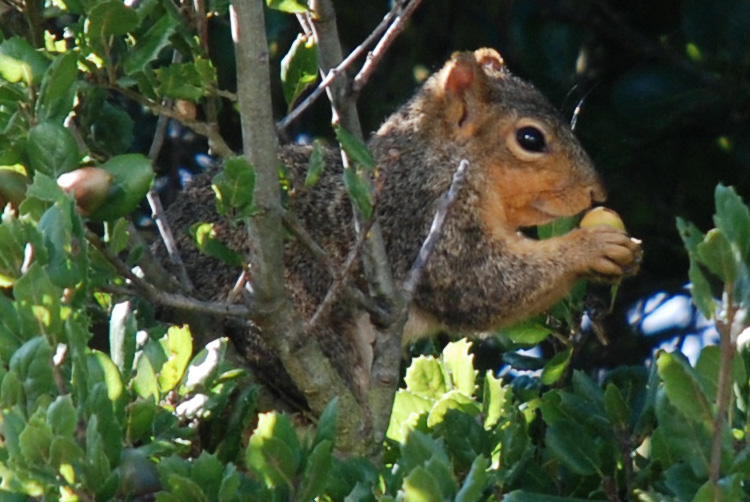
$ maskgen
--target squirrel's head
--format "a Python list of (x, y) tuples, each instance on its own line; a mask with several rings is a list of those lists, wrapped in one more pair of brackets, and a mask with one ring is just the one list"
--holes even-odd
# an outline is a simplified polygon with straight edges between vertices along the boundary
[(425, 110), (425, 115), (441, 114), (442, 120), (437, 120), (431, 135), (461, 145), (473, 167), (470, 171), (473, 185), (481, 194), (485, 222), (492, 227), (507, 229), (543, 224), (561, 216), (570, 216), (604, 200), (606, 194), (589, 158), (565, 121), (538, 90), (514, 76), (507, 70), (499, 53), (492, 49), (480, 49), (474, 52), (456, 53), (425, 86), (429, 103), (422, 106), (436, 106), (431, 110)]

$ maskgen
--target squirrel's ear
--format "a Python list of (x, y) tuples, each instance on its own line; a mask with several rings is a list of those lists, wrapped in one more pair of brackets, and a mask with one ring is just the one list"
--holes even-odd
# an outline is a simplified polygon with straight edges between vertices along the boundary
[(474, 57), (477, 63), (484, 67), (485, 71), (498, 72), (502, 71), (505, 67), (504, 61), (501, 55), (495, 50), (491, 48), (483, 48), (475, 51), (474, 53)]
[(443, 89), (447, 92), (455, 96), (462, 97), (475, 81), (476, 75), (479, 68), (475, 59), (470, 53), (456, 53), (447, 64), (444, 74), (443, 83)]

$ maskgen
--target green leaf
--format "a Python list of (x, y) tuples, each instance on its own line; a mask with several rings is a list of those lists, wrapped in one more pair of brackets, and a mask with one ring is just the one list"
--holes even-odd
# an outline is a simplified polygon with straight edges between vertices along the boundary
[(224, 470), (224, 464), (213, 455), (203, 451), (193, 463), (191, 475), (191, 479), (199, 485), (205, 494), (209, 494), (210, 499), (213, 499), (214, 495), (217, 494), (220, 488)]
[(396, 394), (390, 420), (387, 436), (395, 441), (403, 443), (408, 433), (420, 416), (426, 416), (432, 406), (434, 401), (418, 395), (403, 389), (399, 389)]
[(335, 444), (335, 440), (338, 420), (338, 398), (334, 398), (323, 410), (318, 421), (314, 445), (316, 445), (324, 441), (328, 441), (332, 444)]
[(122, 396), (124, 388), (118, 368), (112, 361), (107, 354), (100, 351), (95, 350), (91, 353), (98, 363), (102, 370), (107, 390), (107, 394), (110, 401), (117, 401)]
[(162, 367), (158, 376), (158, 381), (159, 387), (162, 393), (166, 393), (175, 388), (182, 378), (192, 355), (192, 336), (188, 326), (171, 326), (168, 330), (166, 337), (161, 341), (168, 356), (168, 360)]
[(167, 475), (167, 484), (176, 501), (185, 502), (209, 502), (209, 498), (200, 485), (190, 478), (176, 474)]
[(301, 463), (302, 455), (299, 442), (288, 418), (284, 415), (273, 412), (259, 415), (257, 427), (250, 439), (247, 450), (247, 464), (259, 474), (269, 488), (278, 487), (290, 487)]
[(531, 492), (524, 490), (516, 490), (507, 494), (502, 500), (502, 502), (606, 502), (606, 500), (588, 498), (584, 499), (571, 497), (561, 497)]
[(133, 211), (144, 198), (151, 187), (154, 178), (154, 174), (151, 163), (148, 158), (140, 154), (126, 154), (113, 157), (100, 167), (112, 174), (112, 187), (106, 201), (90, 215), (91, 219), (98, 221), (112, 220), (123, 216)]
[(227, 160), (221, 173), (215, 176), (212, 181), (212, 186), (217, 197), (217, 204), (219, 212), (224, 215), (229, 214), (231, 210), (236, 210), (239, 216), (249, 216), (252, 211), (253, 194), (255, 185), (255, 174), (254, 167), (243, 157), (235, 157)]
[(693, 302), (703, 315), (708, 319), (714, 319), (718, 308), (718, 303), (714, 297), (710, 283), (701, 269), (697, 262), (691, 259), (688, 274), (690, 281), (690, 290)]
[(455, 498), (455, 502), (478, 502), (480, 499), (489, 481), (489, 475), (487, 471), (490, 466), (490, 460), (479, 454), (475, 459), (472, 464), (471, 468)]
[(76, 81), (78, 76), (77, 60), (78, 56), (77, 52), (71, 51), (57, 56), (45, 73), (42, 82), (37, 103), (37, 115), (43, 120), (62, 121), (72, 110), (77, 89)]
[(112, 309), (110, 319), (109, 333), (110, 353), (114, 363), (125, 377), (129, 376), (133, 368), (133, 362), (135, 354), (137, 325), (130, 301), (125, 301), (115, 305)]
[(325, 159), (325, 149), (320, 141), (317, 139), (313, 141), (312, 150), (309, 161), (305, 182), (304, 184), (305, 188), (310, 188), (316, 185), (326, 166)]
[(411, 471), (404, 481), (403, 488), (404, 495), (403, 500), (406, 502), (431, 502), (445, 499), (437, 481), (427, 470), (422, 467), (418, 467)]
[(88, 248), (77, 244), (85, 241), (83, 226), (79, 216), (76, 211), (72, 200), (66, 197), (62, 199), (45, 211), (38, 223), (38, 228), (44, 237), (45, 244), (48, 250), (48, 263), (46, 271), (53, 283), (61, 288), (74, 287), (86, 279), (88, 272)]
[(154, 71), (160, 83), (157, 89), (160, 95), (168, 98), (198, 101), (206, 95), (216, 80), (216, 71), (209, 60), (198, 59), (194, 62), (170, 65)]
[(412, 430), (408, 435), (406, 441), (401, 446), (401, 456), (399, 463), (408, 471), (423, 465), (430, 460), (434, 458), (447, 465), (450, 465), (450, 459), (442, 446), (442, 442), (426, 434), (416, 430)]
[(656, 360), (659, 374), (664, 383), (664, 388), (671, 404), (675, 406), (685, 417), (701, 424), (709, 430), (713, 423), (713, 414), (711, 405), (703, 389), (702, 384), (695, 371), (683, 356), (675, 353), (661, 353)]
[(690, 222), (688, 222), (678, 216), (676, 221), (676, 225), (681, 238), (682, 239), (686, 249), (691, 256), (697, 256), (697, 247), (704, 240), (704, 235), (697, 226)]
[(52, 431), (55, 435), (72, 437), (76, 430), (78, 422), (78, 415), (73, 403), (70, 394), (63, 396), (57, 396), (55, 400), (50, 404), (47, 410), (47, 422), (50, 426)]
[(364, 217), (368, 220), (372, 215), (373, 207), (371, 197), (369, 180), (365, 175), (352, 168), (346, 168), (343, 173), (343, 178), (345, 186), (350, 197)]
[(572, 355), (572, 347), (565, 350), (554, 355), (545, 365), (542, 371), (541, 380), (543, 384), (550, 385), (556, 382), (563, 377), (570, 363)]
[(503, 415), (508, 399), (509, 388), (502, 385), (502, 379), (495, 377), (492, 371), (488, 370), (485, 376), (482, 402), (485, 421), (484, 426), (489, 429), (495, 426)]
[(565, 419), (555, 421), (548, 425), (545, 436), (545, 442), (549, 451), (574, 473), (586, 476), (598, 474), (601, 461), (598, 450), (592, 436), (578, 423)]
[(285, 99), (290, 109), (300, 95), (317, 80), (318, 74), (318, 67), (317, 48), (314, 38), (302, 34), (298, 34), (290, 49), (281, 61), (281, 81)]
[(109, 155), (117, 155), (126, 152), (130, 147), (134, 139), (134, 123), (126, 111), (120, 108), (114, 106), (108, 102), (103, 102), (95, 111), (90, 112), (91, 116), (87, 117), (87, 122), (90, 122), (89, 129), (92, 132), (90, 138), (97, 149), (101, 149)]
[(348, 155), (355, 165), (358, 165), (366, 170), (371, 171), (375, 169), (376, 163), (372, 154), (364, 143), (348, 131), (340, 126), (336, 126), (335, 131), (336, 137), (341, 146)]
[(150, 398), (155, 401), (159, 401), (160, 393), (155, 371), (148, 357), (143, 354), (138, 359), (136, 366), (136, 375), (133, 380), (133, 386), (137, 394), (144, 399)]
[(14, 354), (9, 363), (9, 370), (16, 374), (21, 382), (26, 402), (22, 403), (30, 414), (34, 411), (40, 398), (51, 396), (57, 393), (52, 365), (52, 349), (45, 338), (40, 336), (32, 339), (23, 344)]
[(508, 328), (502, 329), (501, 333), (506, 336), (515, 343), (523, 345), (528, 345), (532, 346), (542, 342), (549, 336), (552, 330), (539, 320), (533, 319), (518, 323)]
[(703, 242), (697, 246), (697, 255), (701, 262), (707, 266), (709, 270), (718, 276), (724, 283), (734, 283), (738, 275), (740, 258), (727, 237), (720, 229), (716, 228), (710, 230), (706, 235)]
[(626, 430), (630, 421), (631, 412), (620, 391), (614, 384), (610, 383), (606, 387), (604, 395), (604, 406), (607, 417), (618, 430)]
[(86, 25), (86, 32), (90, 42), (93, 46), (102, 51), (99, 55), (103, 57), (106, 55), (106, 50), (111, 44), (111, 38), (114, 37), (124, 35), (138, 28), (139, 24), (139, 20), (135, 10), (126, 6), (118, 0), (104, 0), (95, 4), (88, 12), (88, 21)]
[(332, 471), (333, 461), (332, 450), (333, 452), (333, 443), (328, 440), (323, 440), (316, 445), (307, 457), (299, 488), (298, 494), (299, 500), (312, 500), (322, 494), (326, 486), (329, 477)]
[(440, 398), (434, 405), (428, 414), (427, 425), (430, 427), (434, 427), (442, 422), (445, 415), (451, 410), (459, 410), (476, 417), (480, 411), (479, 405), (468, 396), (457, 390), (451, 390), (440, 397)]
[(128, 53), (125, 59), (123, 66), (126, 75), (131, 75), (137, 72), (144, 71), (149, 64), (156, 59), (161, 51), (170, 45), (169, 39), (174, 33), (180, 22), (169, 14), (165, 14), (156, 22), (152, 25), (144, 35), (138, 38), (136, 44)]
[(49, 451), (53, 437), (51, 430), (47, 426), (28, 423), (19, 436), (19, 445), (23, 456), (30, 465), (37, 464), (37, 468), (45, 464), (49, 457)]
[(733, 188), (718, 184), (715, 190), (716, 213), (714, 216), (714, 221), (717, 228), (727, 237), (731, 244), (739, 249), (741, 259), (747, 260), (750, 255), (750, 210)]
[(63, 173), (70, 171), (78, 167), (80, 158), (77, 144), (73, 136), (67, 128), (55, 122), (46, 121), (38, 124), (30, 130), (26, 148), (31, 168), (48, 176), (56, 177)]
[(213, 223), (202, 223), (198, 222), (190, 226), (189, 231), (195, 242), (199, 251), (209, 256), (216, 258), (229, 265), (235, 267), (241, 267), (245, 261), (242, 255), (233, 250), (219, 240)]
[(443, 350), (443, 363), (449, 373), (452, 385), (467, 396), (471, 397), (474, 393), (476, 376), (478, 372), (474, 370), (473, 361), (473, 354), (469, 353), (472, 344), (464, 338), (458, 341), (449, 343)]
[(405, 381), (407, 390), (412, 393), (422, 397), (434, 400), (439, 398), (449, 390), (449, 384), (446, 380), (446, 376), (441, 365), (440, 361), (432, 357), (421, 356), (413, 360), (405, 375)]
[(266, 0), (266, 3), (269, 8), (277, 10), (288, 13), (304, 13), (310, 10), (305, 1), (295, 0)]
[(14, 37), (3, 41), (0, 45), (0, 77), (9, 82), (14, 83), (22, 81), (28, 85), (35, 85), (40, 82), (49, 64), (48, 60), (39, 52), (33, 48), (30, 44), (20, 37)]
[(59, 336), (62, 326), (60, 297), (62, 297), (63, 289), (53, 284), (49, 276), (38, 263), (34, 263), (29, 269), (15, 284), (14, 290), (17, 300), (17, 307), (23, 321), (22, 329), (29, 333), (44, 333), (50, 336)]

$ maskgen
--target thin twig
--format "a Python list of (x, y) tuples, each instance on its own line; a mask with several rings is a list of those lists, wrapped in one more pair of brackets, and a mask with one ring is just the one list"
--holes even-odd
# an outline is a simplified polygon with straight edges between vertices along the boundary
[(394, 9), (398, 7), (399, 13), (384, 35), (378, 42), (375, 48), (369, 54), (364, 64), (354, 79), (352, 86), (352, 91), (355, 95), (359, 93), (366, 84), (374, 70), (382, 59), (385, 53), (399, 34), (403, 31), (405, 22), (413, 13), (420, 4), (422, 0), (413, 0), (405, 7), (403, 7), (404, 3), (400, 2)]
[[(158, 191), (153, 186), (147, 194), (147, 200), (152, 213), (152, 217), (156, 225), (170, 260), (175, 267), (178, 279), (183, 286), (189, 291), (193, 289), (193, 285), (189, 277), (177, 246), (175, 238), (167, 219)], [(148, 153), (148, 157), (152, 164), (155, 165), (163, 145), (168, 126), (168, 118), (164, 115), (158, 115), (155, 133)], [(179, 52), (173, 51), (172, 63), (179, 63), (181, 59)], [(171, 100), (165, 99), (162, 104), (166, 108), (171, 108)]]
[(152, 285), (136, 275), (117, 255), (102, 242), (99, 236), (92, 232), (87, 230), (86, 235), (87, 240), (101, 253), (120, 275), (127, 279), (137, 291), (149, 301), (170, 307), (221, 316), (234, 316), (248, 319), (251, 315), (250, 310), (243, 305), (232, 305), (221, 302), (204, 301), (159, 290)]
[(406, 306), (410, 303), (428, 260), (434, 250), (435, 246), (441, 235), (448, 212), (455, 201), (465, 181), (469, 163), (466, 159), (462, 159), (454, 173), (451, 184), (448, 191), (442, 195), (437, 204), (437, 208), (431, 226), (430, 230), (422, 245), (417, 257), (412, 266), (402, 287)]
[[(358, 46), (344, 59), (334, 68), (331, 69), (322, 80), (316, 89), (310, 94), (286, 116), (276, 124), (278, 130), (282, 130), (286, 128), (316, 101), (339, 76), (365, 52), (388, 27), (391, 22), (402, 9), (407, 0), (399, 0), (393, 7), (384, 17), (378, 25), (362, 43)], [(301, 21), (304, 29), (306, 21)], [(420, 0), (412, 0), (418, 3)]]
[(217, 155), (223, 158), (228, 158), (236, 155), (234, 151), (229, 147), (214, 125), (204, 122), (191, 119), (177, 112), (171, 108), (162, 105), (142, 96), (138, 93), (118, 85), (110, 85), (109, 88), (140, 104), (156, 115), (162, 115), (175, 120), (192, 130), (196, 133), (207, 138), (211, 148)]
[[(721, 463), (724, 425), (729, 408), (732, 383), (731, 373), (732, 361), (735, 351), (735, 345), (731, 335), (732, 327), (738, 310), (734, 303), (734, 296), (732, 292), (735, 285), (727, 283), (725, 289), (724, 302), (726, 306), (726, 312), (722, 319), (716, 322), (720, 337), (721, 362), (719, 369), (717, 388), (717, 397), (716, 414), (713, 426), (712, 445), (709, 472), (709, 479), (715, 486), (718, 482), (721, 474)], [(717, 496), (720, 491), (716, 490)]]

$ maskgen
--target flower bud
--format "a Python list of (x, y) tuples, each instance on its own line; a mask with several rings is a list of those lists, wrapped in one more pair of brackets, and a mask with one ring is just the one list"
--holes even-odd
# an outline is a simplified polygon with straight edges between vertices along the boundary
[(107, 171), (103, 169), (95, 167), (86, 167), (65, 173), (59, 176), (57, 180), (58, 184), (65, 192), (72, 193), (81, 214), (87, 216), (100, 207), (106, 199), (112, 184), (112, 175)]

